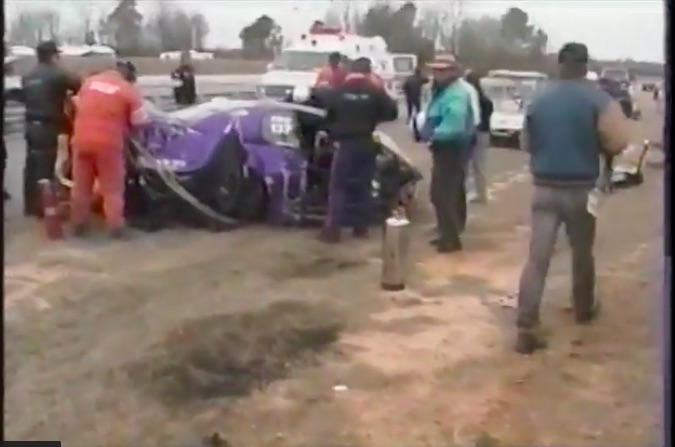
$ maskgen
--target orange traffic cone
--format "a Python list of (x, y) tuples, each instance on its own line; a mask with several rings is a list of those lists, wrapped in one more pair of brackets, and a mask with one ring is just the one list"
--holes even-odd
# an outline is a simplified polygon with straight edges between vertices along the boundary
[(45, 231), (49, 240), (60, 240), (64, 238), (64, 232), (62, 223), (62, 219), (59, 212), (59, 205), (54, 186), (52, 182), (48, 179), (42, 179), (38, 181), (41, 193), (41, 202), (43, 209)]

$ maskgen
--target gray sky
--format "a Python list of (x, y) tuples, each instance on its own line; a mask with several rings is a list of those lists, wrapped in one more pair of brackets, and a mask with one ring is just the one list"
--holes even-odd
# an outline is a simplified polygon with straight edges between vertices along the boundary
[[(593, 57), (605, 59), (627, 58), (664, 62), (664, 40), (665, 18), (662, 0), (463, 0), (465, 14), (469, 16), (491, 15), (499, 16), (512, 6), (519, 7), (529, 13), (531, 22), (543, 28), (549, 35), (549, 50), (554, 51), (567, 41), (586, 42)], [(296, 35), (307, 29), (313, 20), (324, 16), (330, 5), (329, 0), (169, 0), (179, 6), (188, 10), (203, 12), (210, 23), (209, 45), (232, 47), (239, 46), (238, 34), (240, 29), (261, 14), (267, 14), (280, 23), (287, 35)], [(88, 9), (93, 15), (104, 14), (115, 6), (116, 0), (83, 0), (57, 3), (52, 0), (5, 0), (6, 19), (10, 20), (21, 9), (52, 7), (60, 10), (64, 21), (73, 26), (82, 23), (83, 12)], [(149, 12), (156, 7), (158, 0), (139, 0), (140, 12)], [(451, 0), (421, 0), (427, 4), (447, 5)], [(357, 0), (339, 0), (365, 7), (370, 2)]]

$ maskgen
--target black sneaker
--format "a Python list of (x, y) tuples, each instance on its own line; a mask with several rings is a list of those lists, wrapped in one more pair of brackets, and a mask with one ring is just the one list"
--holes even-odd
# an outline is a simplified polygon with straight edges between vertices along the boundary
[(367, 239), (369, 236), (369, 232), (368, 228), (354, 228), (352, 232), (353, 237), (359, 239)]
[(517, 334), (516, 341), (514, 348), (514, 351), (522, 355), (530, 355), (539, 350), (547, 349), (547, 343), (538, 329), (519, 329)]
[(88, 225), (84, 224), (74, 225), (72, 233), (73, 237), (79, 238), (83, 238), (88, 236), (90, 233), (90, 229)]
[(577, 312), (575, 316), (576, 323), (580, 325), (588, 325), (592, 323), (600, 316), (601, 312), (601, 308), (600, 301), (596, 299), (595, 303), (591, 310), (586, 312)]
[(132, 238), (132, 235), (130, 231), (127, 227), (120, 227), (122, 228), (117, 228), (109, 231), (109, 235), (111, 239), (116, 240), (128, 240)]
[(438, 253), (441, 253), (446, 254), (451, 253), (458, 252), (462, 250), (462, 248), (461, 244), (451, 244), (445, 243), (441, 241), (437, 241), (435, 245), (436, 245), (436, 249)]

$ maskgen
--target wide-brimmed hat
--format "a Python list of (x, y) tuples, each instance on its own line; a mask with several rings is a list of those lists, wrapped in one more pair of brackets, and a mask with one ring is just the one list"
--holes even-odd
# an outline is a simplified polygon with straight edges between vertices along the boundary
[(459, 64), (456, 59), (454, 55), (450, 54), (437, 54), (431, 62), (427, 63), (427, 67), (433, 70), (446, 70), (458, 68)]

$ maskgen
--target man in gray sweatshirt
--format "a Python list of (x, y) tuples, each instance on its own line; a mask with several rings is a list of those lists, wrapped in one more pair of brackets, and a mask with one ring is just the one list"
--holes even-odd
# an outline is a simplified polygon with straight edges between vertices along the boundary
[(579, 43), (567, 43), (558, 54), (559, 78), (537, 96), (528, 108), (521, 138), (522, 149), (530, 153), (530, 166), (535, 188), (532, 207), (531, 238), (529, 257), (521, 277), (518, 298), (518, 334), (515, 349), (522, 354), (529, 354), (546, 346), (539, 330), (539, 312), (546, 278), (560, 226), (564, 225), (571, 248), (572, 260), (572, 299), (577, 324), (588, 324), (598, 316), (599, 308), (595, 295), (595, 271), (593, 249), (595, 237), (598, 192), (595, 187), (600, 173), (600, 155), (616, 156), (627, 146), (629, 126), (618, 102), (585, 80), (589, 58), (587, 47)]

